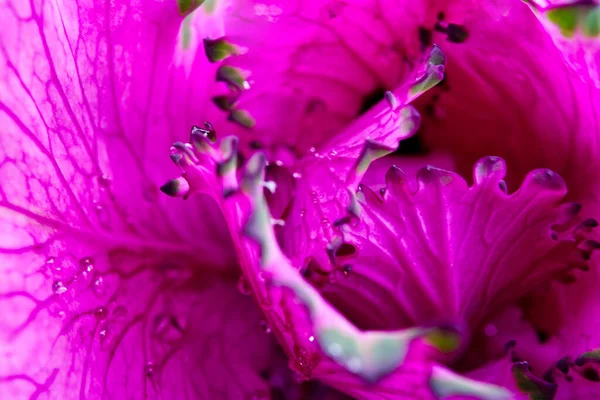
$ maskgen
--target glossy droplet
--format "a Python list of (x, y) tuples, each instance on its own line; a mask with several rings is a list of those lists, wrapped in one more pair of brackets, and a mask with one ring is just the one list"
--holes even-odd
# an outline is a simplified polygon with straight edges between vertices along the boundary
[(92, 283), (92, 290), (95, 295), (99, 297), (103, 297), (106, 293), (106, 289), (104, 281), (102, 277), (98, 276), (99, 277), (96, 277)]
[(321, 220), (321, 226), (326, 229), (328, 229), (331, 225), (329, 219), (325, 218)]
[(53, 292), (56, 294), (61, 294), (67, 291), (67, 287), (60, 281), (55, 281), (53, 284)]
[(105, 342), (108, 337), (108, 331), (106, 328), (102, 328), (98, 333), (99, 339), (101, 344), (105, 343)]
[(268, 279), (269, 275), (269, 274), (264, 271), (260, 271), (257, 276), (258, 276), (258, 279), (264, 282), (265, 281)]
[(153, 378), (155, 376), (156, 372), (156, 367), (154, 363), (152, 362), (147, 362), (145, 366), (144, 367), (144, 372), (145, 376), (149, 378)]
[(345, 265), (342, 267), (342, 271), (345, 276), (348, 276), (352, 270), (352, 266), (350, 265)]
[(166, 331), (167, 330), (170, 323), (169, 320), (169, 316), (166, 314), (160, 314), (154, 318), (153, 329), (155, 335), (159, 335)]
[(97, 319), (101, 320), (105, 319), (108, 315), (108, 311), (106, 307), (101, 307), (103, 306), (99, 307), (94, 310), (94, 315)]
[(159, 340), (165, 342), (172, 342), (180, 340), (183, 334), (184, 328), (176, 317), (172, 315), (165, 313), (161, 313), (155, 317), (153, 323), (152, 334)]
[(100, 187), (100, 188), (105, 189), (110, 187), (111, 181), (106, 175), (101, 175), (96, 179), (98, 179), (98, 183)]
[(312, 200), (313, 204), (318, 204), (319, 202), (319, 200), (317, 192), (313, 191), (312, 191), (310, 195)]
[(294, 172), (292, 175), (294, 179), (298, 179), (302, 178), (302, 174), (297, 172)]
[(315, 339), (314, 336), (310, 336), (309, 339), (310, 342), (314, 342)]
[(59, 271), (61, 270), (61, 266), (56, 257), (52, 256), (46, 259), (45, 265), (50, 269), (54, 271)]
[(271, 329), (267, 321), (263, 320), (261, 320), (260, 323), (261, 327), (264, 331), (264, 332), (268, 334), (271, 333)]
[(240, 293), (244, 295), (250, 295), (252, 292), (250, 284), (244, 276), (240, 276), (240, 277), (237, 284), (237, 288)]
[(50, 304), (48, 308), (48, 312), (50, 316), (63, 320), (66, 316), (66, 312), (62, 309), (62, 306), (55, 302), (51, 304)]
[(304, 217), (306, 214), (306, 209), (301, 209), (300, 212), (300, 217)]
[(80, 259), (79, 263), (80, 269), (83, 272), (92, 272), (94, 268), (94, 261), (92, 258), (88, 257), (83, 257), (85, 258)]
[(94, 208), (99, 223), (104, 227), (109, 227), (110, 223), (110, 215), (107, 209), (103, 206), (99, 204), (96, 204)]

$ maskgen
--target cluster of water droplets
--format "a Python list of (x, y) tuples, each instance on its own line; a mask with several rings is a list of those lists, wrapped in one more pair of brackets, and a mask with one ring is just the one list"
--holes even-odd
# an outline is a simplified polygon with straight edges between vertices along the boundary
[(63, 265), (57, 257), (52, 256), (47, 258), (45, 265), (42, 269), (42, 273), (47, 276), (49, 270), (51, 276), (55, 277), (52, 284), (52, 292), (57, 295), (62, 295), (68, 291), (70, 285), (83, 283), (85, 285), (89, 284), (90, 288), (95, 295), (100, 298), (106, 296), (106, 287), (102, 275), (96, 272), (93, 258), (89, 257), (84, 257), (79, 260), (78, 265), (78, 271), (72, 276), (68, 278), (63, 274)]

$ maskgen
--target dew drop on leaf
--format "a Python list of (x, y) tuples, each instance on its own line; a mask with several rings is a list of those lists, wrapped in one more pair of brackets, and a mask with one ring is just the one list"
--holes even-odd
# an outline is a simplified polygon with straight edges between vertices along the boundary
[(94, 260), (90, 257), (85, 257), (81, 259), (80, 259), (79, 263), (80, 269), (83, 272), (91, 272), (94, 268)]
[(144, 372), (145, 376), (149, 378), (153, 378), (155, 375), (156, 371), (156, 367), (153, 362), (147, 362), (145, 366), (144, 367)]
[(101, 188), (105, 189), (109, 187), (110, 187), (111, 181), (106, 175), (101, 175), (99, 176), (98, 177), (98, 183)]
[(260, 323), (261, 327), (265, 333), (269, 334), (270, 332), (271, 334), (271, 329), (267, 321), (263, 320), (261, 320)]
[(64, 285), (62, 281), (55, 281), (53, 284), (53, 292), (56, 294), (61, 294), (67, 291), (67, 287)]
[(95, 295), (99, 297), (103, 297), (106, 293), (106, 289), (104, 281), (102, 277), (98, 276), (99, 277), (96, 277), (92, 283), (92, 290)]
[(61, 264), (57, 259), (56, 257), (52, 256), (51, 256), (46, 259), (45, 266), (49, 269), (53, 271), (60, 271), (61, 269)]
[(105, 342), (108, 336), (108, 330), (105, 328), (104, 328), (100, 330), (98, 334), (99, 335), (99, 339), (101, 344)]
[(105, 319), (108, 315), (108, 310), (104, 307), (100, 306), (94, 310), (94, 316), (99, 320), (101, 320)]
[(103, 227), (108, 228), (110, 227), (110, 215), (107, 209), (103, 206), (97, 203), (94, 207), (98, 221)]

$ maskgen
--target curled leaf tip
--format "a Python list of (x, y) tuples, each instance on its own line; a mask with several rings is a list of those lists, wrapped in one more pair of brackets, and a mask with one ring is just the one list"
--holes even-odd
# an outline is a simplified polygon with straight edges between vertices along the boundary
[(507, 389), (494, 385), (476, 381), (457, 374), (447, 369), (440, 366), (434, 366), (432, 372), (429, 383), (434, 394), (440, 399), (454, 398), (456, 396), (469, 396), (469, 398), (473, 398), (481, 400), (507, 400), (515, 398)]
[(550, 400), (554, 398), (557, 390), (557, 385), (554, 383), (547, 382), (537, 377), (532, 374), (528, 363), (523, 361), (513, 363), (511, 370), (513, 376), (520, 391), (528, 395), (531, 399), (542, 400)]
[(252, 115), (248, 111), (241, 109), (232, 109), (228, 117), (228, 121), (234, 122), (241, 126), (245, 128), (251, 129), (256, 125), (256, 121)]
[(435, 86), (443, 80), (446, 60), (444, 53), (438, 46), (434, 45), (429, 54), (423, 70), (415, 80), (409, 91), (409, 96), (408, 100), (411, 101), (418, 97)]
[(203, 41), (205, 53), (207, 57), (210, 62), (218, 62), (226, 59), (232, 56), (239, 55), (246, 53), (247, 48), (230, 43), (226, 38), (222, 37), (221, 38), (215, 39), (205, 38)]
[(203, 4), (205, 0), (176, 0), (178, 8), (180, 15), (185, 16), (189, 14), (199, 7)]
[(234, 88), (238, 90), (246, 90), (250, 88), (250, 86), (247, 80), (249, 73), (248, 72), (236, 67), (228, 65), (221, 65), (217, 71), (216, 78), (217, 82), (224, 82), (228, 84)]

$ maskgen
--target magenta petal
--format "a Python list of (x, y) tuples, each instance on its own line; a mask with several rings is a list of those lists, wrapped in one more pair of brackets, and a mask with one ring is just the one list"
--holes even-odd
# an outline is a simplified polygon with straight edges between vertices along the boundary
[[(204, 78), (205, 60), (184, 48), (177, 2), (147, 1), (133, 2), (5, 2), (0, 11), (5, 28), (2, 32), (0, 118), (3, 129), (0, 139), (0, 265), (0, 311), (3, 315), (0, 333), (2, 392), (16, 399), (48, 392), (50, 398), (131, 398), (197, 392), (207, 396), (218, 388), (220, 397), (235, 399), (268, 389), (259, 374), (270, 353), (270, 342), (260, 327), (260, 316), (251, 301), (238, 294), (230, 270), (235, 265), (227, 228), (212, 202), (199, 196), (177, 204), (159, 193), (159, 186), (177, 170), (163, 154), (173, 140), (186, 138), (201, 110), (213, 107), (208, 101), (189, 101), (214, 81), (212, 73)], [(198, 21), (190, 20), (187, 29), (199, 29)], [(204, 357), (189, 357), (202, 351)]]
[(282, 252), (275, 238), (272, 221), (263, 192), (264, 178), (265, 154), (257, 154), (245, 165), (241, 186), (243, 194), (250, 203), (251, 211), (244, 228), (244, 234), (259, 246), (260, 254), (257, 260), (250, 246), (245, 253), (241, 253), (245, 275), (280, 343), (290, 358), (290, 366), (306, 378), (317, 378), (344, 392), (361, 399), (387, 398), (391, 399), (412, 398), (434, 399), (450, 397), (454, 395), (470, 395), (479, 396), (483, 399), (509, 399), (508, 392), (501, 388), (472, 381), (454, 374), (431, 362), (431, 353), (434, 348), (447, 352), (457, 348), (458, 332), (450, 327), (417, 327), (399, 331), (360, 331), (325, 300), (317, 290), (307, 282)]
[(319, 147), (311, 147), (309, 151), (297, 164), (291, 167), (292, 175), (296, 178), (295, 197), (284, 216), (285, 226), (281, 229), (280, 236), (283, 249), (295, 265), (306, 267), (313, 261), (321, 267), (317, 273), (325, 276), (332, 272), (322, 251), (331, 243), (351, 201), (348, 189), (354, 189), (361, 180), (371, 162), (395, 150), (400, 141), (413, 135), (419, 127), (421, 117), (413, 107), (406, 104), (443, 79), (444, 63), (444, 54), (434, 45), (407, 78), (392, 91), (386, 92), (386, 99), (381, 101), (337, 135)]
[(474, 169), (475, 184), (471, 187), (458, 175), (431, 167), (424, 168), (417, 175), (419, 190), (411, 194), (401, 171), (393, 167), (388, 171), (386, 188), (382, 197), (365, 187), (359, 195), (359, 204), (363, 211), (360, 224), (343, 229), (344, 243), (354, 252), (339, 255), (338, 265), (348, 264), (352, 267), (348, 279), (340, 279), (326, 291), (328, 298), (348, 315), (372, 329), (418, 325), (446, 319), (465, 322), (473, 329), (481, 327), (486, 320), (534, 289), (546, 283), (548, 279), (566, 279), (578, 269), (583, 269), (589, 256), (584, 239), (572, 225), (580, 206), (570, 203), (562, 204), (567, 189), (559, 176), (547, 170), (532, 171), (517, 192), (506, 195), (504, 181), (505, 163), (495, 156), (479, 160)]
[(361, 181), (361, 184), (365, 185), (374, 190), (379, 190), (385, 187), (385, 175), (392, 166), (398, 166), (405, 174), (407, 182), (411, 186), (411, 190), (415, 190), (418, 187), (416, 178), (418, 171), (427, 165), (434, 165), (438, 168), (452, 171), (456, 169), (452, 155), (446, 152), (434, 152), (424, 155), (409, 155), (411, 156), (393, 154), (374, 161), (369, 167), (365, 175)]
[(566, 62), (583, 81), (600, 88), (600, 45), (598, 41), (600, 34), (600, 3), (593, 1), (556, 0), (530, 0), (529, 3), (551, 36), (558, 49), (563, 53)]
[[(19, 399), (47, 392), (51, 398), (99, 398), (106, 396), (137, 398), (186, 397), (190, 392), (203, 396), (210, 393), (219, 393), (221, 398), (236, 399), (268, 393), (269, 385), (258, 373), (269, 368), (273, 349), (271, 339), (260, 327), (261, 315), (252, 300), (238, 293), (235, 282), (223, 283), (207, 275), (198, 264), (195, 269), (178, 264), (159, 264), (154, 254), (134, 255), (113, 251), (108, 258), (103, 256), (79, 260), (79, 265), (71, 266), (65, 257), (49, 260), (43, 269), (22, 277), (24, 271), (12, 270), (13, 282), (3, 291), (2, 312), (5, 317), (2, 327), (3, 362), (0, 366), (2, 389), (11, 398)], [(55, 274), (48, 282), (43, 274)], [(58, 273), (71, 277), (60, 280)]]
[[(569, 185), (569, 196), (580, 201), (597, 199), (598, 165), (600, 150), (598, 139), (599, 134), (600, 92), (596, 87), (584, 81), (587, 73), (572, 70), (565, 62), (564, 55), (524, 2), (516, 0), (504, 0), (492, 2), (476, 2), (468, 11), (448, 9), (446, 20), (450, 22), (459, 21), (469, 30), (469, 38), (460, 44), (437, 41), (447, 55), (447, 86), (433, 90), (432, 96), (438, 95), (436, 102), (432, 98), (424, 99), (422, 106), (431, 105), (429, 114), (423, 114), (423, 130), (426, 141), (431, 147), (446, 149), (455, 155), (457, 164), (463, 174), (468, 174), (472, 164), (481, 157), (492, 154), (505, 158), (510, 166), (507, 179), (508, 187), (515, 188), (528, 171), (537, 168), (549, 168), (560, 174)], [(587, 75), (597, 74), (597, 63), (588, 67)]]
[[(232, 133), (238, 134), (244, 149), (250, 141), (272, 151), (272, 147), (285, 147), (298, 157), (306, 155), (311, 147), (319, 148), (331, 139), (340, 135), (348, 125), (384, 97), (385, 91), (397, 88), (413, 71), (414, 64), (418, 62), (424, 49), (433, 43), (422, 45), (418, 39), (419, 25), (434, 21), (438, 9), (445, 6), (446, 0), (434, 6), (418, 2), (384, 0), (375, 5), (370, 3), (321, 0), (306, 2), (282, 0), (242, 0), (233, 2), (224, 22), (226, 34), (223, 38), (211, 37), (209, 43), (223, 43), (220, 54), (227, 53), (227, 58), (213, 57), (219, 66), (228, 68), (219, 77), (224, 83), (221, 90), (209, 92), (227, 115), (233, 109), (248, 112), (256, 123), (249, 131), (237, 123)], [(227, 50), (242, 47), (244, 52)]]

